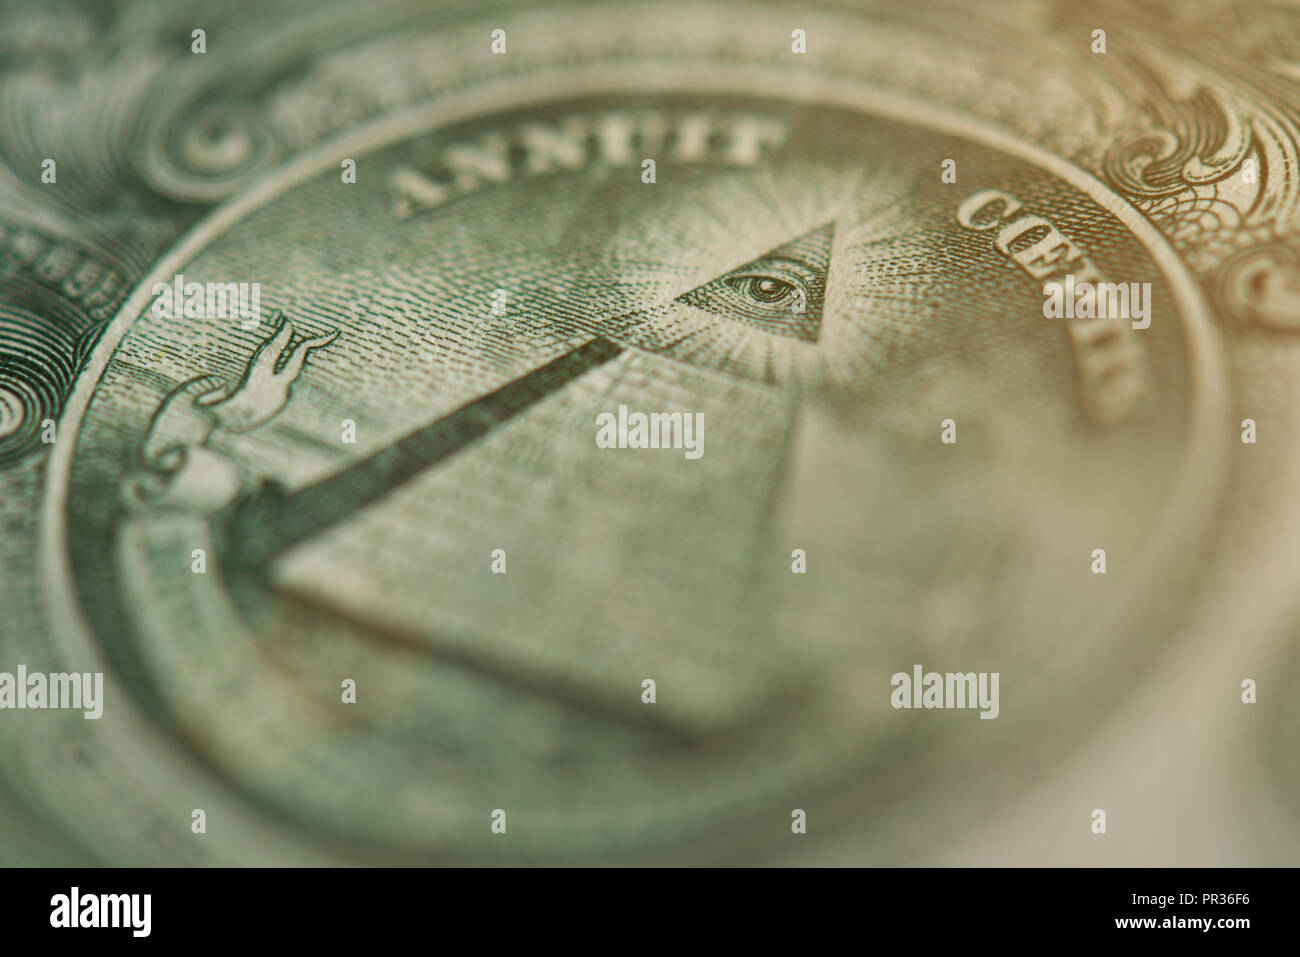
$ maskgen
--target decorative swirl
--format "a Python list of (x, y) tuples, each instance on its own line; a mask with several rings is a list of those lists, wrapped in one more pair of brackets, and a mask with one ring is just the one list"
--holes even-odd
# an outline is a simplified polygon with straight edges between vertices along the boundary
[(1230, 316), (1236, 320), (1286, 330), (1300, 330), (1300, 258), (1294, 250), (1283, 246), (1271, 245), (1252, 249), (1240, 255), (1224, 268), (1219, 285), (1219, 293)]
[(14, 379), (9, 381), (0, 380), (0, 444), (0, 461), (5, 461), (8, 453), (27, 451), (31, 444), (41, 420), (57, 409), (58, 397), (39, 380)]
[(198, 105), (187, 103), (150, 131), (137, 155), (137, 164), (142, 174), (156, 190), (175, 199), (190, 202), (217, 202), (232, 194), (275, 162), (281, 154), (281, 147), (272, 131), (254, 108), (235, 101), (220, 100)]
[(1189, 187), (1222, 179), (1232, 173), (1247, 155), (1252, 145), (1251, 129), (1221, 94), (1202, 88), (1186, 100), (1165, 99), (1147, 104), (1145, 111), (1152, 120), (1152, 126), (1131, 133), (1108, 151), (1103, 160), (1103, 170), (1109, 182), (1122, 192), (1139, 197), (1157, 197), (1179, 192)]
[(10, 464), (34, 450), (40, 443), (43, 421), (57, 419), (72, 379), (74, 343), (67, 341), (60, 328), (32, 313), (12, 305), (2, 305), (0, 309), (0, 467)]
[(76, 373), (107, 320), (125, 295), (127, 286), (119, 270), (70, 243), (31, 229), (0, 222), (0, 467), (38, 449), (46, 420), (57, 420)]

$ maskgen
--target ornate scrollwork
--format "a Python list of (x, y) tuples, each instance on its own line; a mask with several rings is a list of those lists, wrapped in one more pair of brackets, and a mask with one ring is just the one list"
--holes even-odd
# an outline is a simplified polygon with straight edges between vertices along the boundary
[(1252, 145), (1251, 125), (1233, 107), (1221, 93), (1201, 87), (1187, 100), (1166, 99), (1148, 102), (1144, 111), (1150, 119), (1150, 125), (1130, 132), (1107, 152), (1103, 161), (1104, 174), (1117, 189), (1134, 197), (1160, 197), (1219, 180), (1231, 174), (1248, 154)]

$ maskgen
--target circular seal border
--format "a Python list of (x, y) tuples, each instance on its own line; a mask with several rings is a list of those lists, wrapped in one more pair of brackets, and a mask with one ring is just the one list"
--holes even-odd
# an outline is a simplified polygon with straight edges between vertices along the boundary
[[(492, 112), (571, 98), (576, 90), (586, 94), (665, 92), (760, 96), (789, 102), (836, 106), (930, 128), (980, 143), (1036, 165), (1083, 192), (1131, 231), (1170, 281), (1187, 353), (1189, 400), (1188, 447), (1138, 572), (1124, 580), (1124, 602), (1154, 584), (1150, 578), (1204, 533), (1211, 516), (1194, 506), (1217, 498), (1225, 478), (1225, 461), (1218, 451), (1229, 422), (1219, 338), (1198, 285), (1166, 239), (1145, 217), (1090, 173), (1051, 152), (942, 107), (883, 91), (862, 82), (829, 77), (812, 84), (794, 82), (768, 65), (726, 65), (636, 64), (636, 68), (606, 66), (559, 70), (543, 79), (529, 76), (458, 93), (385, 118), (316, 147), (268, 173), (250, 189), (202, 217), (155, 265), (118, 309), (78, 377), (59, 422), (61, 438), (49, 460), (39, 526), (37, 570), (52, 641), (72, 659), (105, 672), (106, 699), (132, 701), (111, 670), (79, 605), (67, 548), (67, 496), (78, 431), (114, 351), (152, 299), (153, 283), (172, 277), (218, 236), (280, 193), (334, 167), (340, 157), (367, 155), (433, 129)], [(128, 752), (114, 755), (156, 781), (168, 779), (175, 764), (159, 756), (175, 751), (159, 730), (133, 707)], [(260, 860), (267, 851), (262, 827), (245, 831), (254, 838), (238, 850)]]

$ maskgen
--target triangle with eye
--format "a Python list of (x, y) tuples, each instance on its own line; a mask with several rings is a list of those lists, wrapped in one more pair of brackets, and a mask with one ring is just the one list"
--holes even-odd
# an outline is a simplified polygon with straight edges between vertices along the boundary
[(835, 223), (828, 222), (678, 297), (675, 301), (777, 335), (814, 343), (819, 339)]

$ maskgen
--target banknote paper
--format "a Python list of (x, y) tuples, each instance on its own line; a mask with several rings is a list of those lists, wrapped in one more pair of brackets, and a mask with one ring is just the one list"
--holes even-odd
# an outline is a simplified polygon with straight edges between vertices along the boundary
[(0, 65), (0, 859), (9, 864), (1281, 864), (1299, 852), (1294, 557), (1300, 306), (1300, 9), (1285, 4), (849, 3), (271, 3), (227, 9), (138, 2), (4, 7)]

